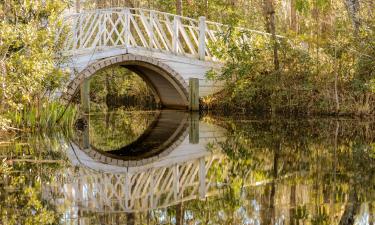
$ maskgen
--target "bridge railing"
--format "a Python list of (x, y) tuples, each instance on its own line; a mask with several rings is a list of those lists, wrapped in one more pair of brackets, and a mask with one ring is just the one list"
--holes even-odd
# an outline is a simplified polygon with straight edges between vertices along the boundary
[(219, 154), (212, 154), (184, 162), (175, 163), (159, 167), (145, 169), (138, 172), (114, 173), (107, 173), (93, 170), (83, 167), (79, 167), (79, 170), (67, 169), (64, 173), (60, 174), (55, 185), (47, 186), (55, 196), (61, 196), (75, 207), (80, 207), (80, 210), (118, 212), (124, 212), (145, 211), (151, 209), (164, 208), (182, 202), (193, 199), (204, 198), (217, 191), (217, 181), (215, 178), (215, 166), (219, 165), (225, 157)]
[[(111, 47), (136, 48), (141, 48), (154, 51), (166, 52), (202, 60), (216, 60), (212, 53), (213, 52), (210, 46), (218, 40), (218, 36), (226, 27), (225, 25), (208, 21), (204, 17), (200, 17), (198, 20), (172, 14), (151, 10), (135, 8), (113, 8), (109, 9), (100, 9), (67, 15), (63, 21), (63, 25), (57, 36), (59, 41), (63, 41), (63, 53), (66, 55), (72, 55)], [(266, 35), (268, 34), (257, 31), (251, 31), (257, 34)]]

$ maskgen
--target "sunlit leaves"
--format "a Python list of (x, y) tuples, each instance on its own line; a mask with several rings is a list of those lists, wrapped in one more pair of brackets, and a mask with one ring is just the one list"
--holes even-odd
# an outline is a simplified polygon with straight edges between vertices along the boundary
[(5, 64), (4, 74), (2, 80), (4, 87), (1, 93), (3, 102), (1, 110), (18, 111), (35, 104), (43, 99), (51, 95), (59, 86), (60, 88), (67, 75), (57, 68), (61, 60), (56, 57), (57, 47), (55, 43), (56, 28), (55, 24), (58, 19), (61, 12), (67, 5), (67, 1), (62, 0), (58, 1), (46, 0), (48, 1), (8, 1), (1, 3), (0, 14), (3, 14), (4, 19), (0, 24), (0, 39), (1, 43), (0, 52), (0, 58)]

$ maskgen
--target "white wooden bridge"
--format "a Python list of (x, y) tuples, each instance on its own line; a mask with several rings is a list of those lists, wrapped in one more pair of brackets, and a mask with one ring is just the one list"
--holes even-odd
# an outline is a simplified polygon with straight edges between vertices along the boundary
[[(137, 73), (151, 86), (162, 105), (177, 108), (186, 108), (189, 104), (189, 78), (195, 78), (199, 79), (199, 97), (205, 96), (217, 92), (223, 85), (205, 79), (206, 72), (212, 69), (219, 70), (223, 64), (213, 55), (213, 46), (218, 40), (222, 32), (226, 29), (226, 25), (208, 21), (203, 17), (195, 19), (152, 10), (133, 8), (108, 8), (69, 14), (64, 17), (62, 26), (56, 40), (63, 46), (62, 54), (71, 58), (64, 66), (70, 68), (72, 72), (71, 80), (62, 97), (63, 100), (68, 101), (78, 92), (80, 84), (87, 80), (99, 70), (112, 65), (121, 65)], [(247, 30), (253, 35), (245, 35), (242, 40), (251, 42), (254, 36), (267, 36), (267, 33)]]

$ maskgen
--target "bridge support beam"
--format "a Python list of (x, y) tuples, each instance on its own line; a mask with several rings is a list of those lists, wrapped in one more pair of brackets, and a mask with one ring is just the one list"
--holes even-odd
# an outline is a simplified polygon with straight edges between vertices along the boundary
[(89, 79), (85, 79), (80, 85), (80, 89), (81, 105), (81, 112), (84, 114), (89, 114), (90, 110), (90, 86)]
[(189, 78), (189, 110), (192, 111), (199, 111), (199, 79), (197, 78)]
[(192, 144), (198, 144), (199, 142), (199, 112), (194, 112), (190, 114), (189, 135), (189, 143)]
[(86, 123), (86, 127), (84, 129), (82, 136), (82, 147), (83, 149), (87, 149), (90, 148), (90, 134), (89, 130), (90, 122), (90, 115), (85, 115), (84, 114), (83, 119)]

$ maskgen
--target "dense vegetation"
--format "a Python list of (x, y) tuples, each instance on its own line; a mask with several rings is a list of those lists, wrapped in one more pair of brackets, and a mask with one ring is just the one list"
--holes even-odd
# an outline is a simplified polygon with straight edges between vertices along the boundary
[[(8, 128), (41, 128), (54, 127), (64, 108), (58, 103), (53, 101), (56, 91), (65, 81), (67, 74), (58, 68), (58, 65), (62, 63), (63, 59), (56, 56), (59, 47), (55, 40), (56, 31), (59, 17), (61, 13), (68, 5), (68, 1), (61, 0), (57, 1), (52, 0), (40, 1), (23, 1), (7, 0), (0, 2), (0, 86), (0, 129)], [(74, 114), (74, 109), (70, 108), (68, 113), (60, 120), (68, 127), (71, 123), (71, 118)]]
[(121, 107), (128, 109), (154, 109), (158, 107), (158, 103), (155, 98), (155, 94), (143, 79), (135, 73), (125, 68), (118, 66), (113, 66), (99, 71), (90, 81), (91, 88), (90, 93), (91, 107), (93, 111), (97, 111), (103, 108), (111, 109)]

